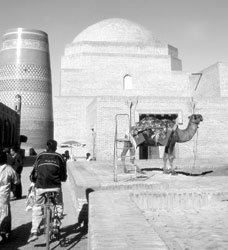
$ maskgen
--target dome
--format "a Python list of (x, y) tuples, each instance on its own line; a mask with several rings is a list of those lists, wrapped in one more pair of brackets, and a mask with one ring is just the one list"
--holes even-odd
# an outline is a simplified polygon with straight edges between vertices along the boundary
[(90, 26), (80, 33), (73, 41), (73, 43), (84, 42), (107, 42), (128, 43), (141, 43), (145, 44), (154, 42), (157, 40), (153, 36), (149, 30), (138, 24), (125, 19), (113, 18), (114, 19), (109, 19), (102, 21)]

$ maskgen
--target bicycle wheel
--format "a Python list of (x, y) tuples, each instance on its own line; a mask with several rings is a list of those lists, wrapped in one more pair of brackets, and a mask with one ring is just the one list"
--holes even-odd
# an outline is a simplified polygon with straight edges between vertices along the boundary
[(46, 243), (46, 250), (49, 250), (50, 240), (51, 223), (51, 209), (48, 207), (46, 210), (46, 231), (45, 229), (46, 233), (45, 231)]

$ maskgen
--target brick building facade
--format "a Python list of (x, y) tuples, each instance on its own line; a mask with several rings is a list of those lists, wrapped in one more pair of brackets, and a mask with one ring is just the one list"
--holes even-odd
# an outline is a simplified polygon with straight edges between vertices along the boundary
[[(108, 19), (95, 24), (82, 31), (70, 44), (66, 45), (64, 54), (61, 63), (61, 78), (59, 96), (54, 97), (54, 130), (55, 138), (60, 142), (72, 139), (85, 143), (87, 147), (77, 149), (77, 156), (83, 156), (88, 152), (93, 152), (98, 160), (113, 159), (113, 149), (115, 129), (115, 114), (125, 113), (129, 114), (129, 103), (133, 102), (132, 115), (132, 121), (139, 121), (144, 115), (153, 115), (168, 118), (175, 118), (181, 129), (187, 127), (188, 117), (193, 111), (193, 106), (195, 102), (195, 113), (203, 114), (204, 120), (200, 127), (197, 137), (198, 157), (213, 157), (213, 155), (225, 156), (228, 146), (225, 129), (228, 125), (228, 120), (225, 115), (228, 110), (228, 63), (218, 63), (200, 72), (203, 75), (182, 71), (182, 63), (178, 56), (178, 50), (173, 46), (160, 42), (145, 28), (128, 20), (120, 19)], [(176, 146), (176, 157), (187, 158), (193, 155), (194, 140)], [(137, 158), (162, 158), (161, 149), (139, 149), (137, 151)], [(128, 122), (125, 116), (118, 123), (118, 132), (122, 138), (128, 127)]]
[(10, 108), (0, 102), (0, 150), (4, 149), (6, 147), (16, 146), (20, 146), (20, 116), (17, 111)]

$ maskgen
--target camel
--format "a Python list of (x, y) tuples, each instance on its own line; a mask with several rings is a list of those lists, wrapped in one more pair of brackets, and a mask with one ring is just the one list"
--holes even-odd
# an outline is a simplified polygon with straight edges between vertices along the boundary
[[(122, 163), (124, 167), (124, 172), (128, 172), (125, 165), (125, 157), (129, 149), (130, 151), (130, 162), (134, 165), (136, 151), (135, 150), (137, 146), (165, 146), (163, 158), (163, 173), (167, 174), (170, 173), (176, 175), (173, 163), (175, 157), (174, 154), (175, 143), (183, 143), (188, 141), (192, 139), (196, 132), (198, 128), (199, 124), (203, 119), (202, 115), (198, 114), (194, 114), (189, 117), (189, 122), (187, 127), (183, 130), (179, 129), (177, 125), (173, 121), (169, 120), (159, 120), (153, 117), (145, 118), (136, 124), (135, 126), (131, 127), (129, 136), (130, 140), (124, 143), (124, 147), (121, 156)], [(169, 160), (170, 167), (171, 171), (167, 169), (167, 160)], [(125, 137), (127, 138), (127, 134)], [(139, 168), (136, 169), (139, 170)]]

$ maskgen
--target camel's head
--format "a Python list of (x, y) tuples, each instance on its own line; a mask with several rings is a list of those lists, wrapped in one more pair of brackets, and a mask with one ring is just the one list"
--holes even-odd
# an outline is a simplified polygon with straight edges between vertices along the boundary
[(190, 122), (198, 125), (202, 120), (203, 122), (203, 118), (202, 115), (198, 114), (192, 114), (192, 115), (188, 117)]

